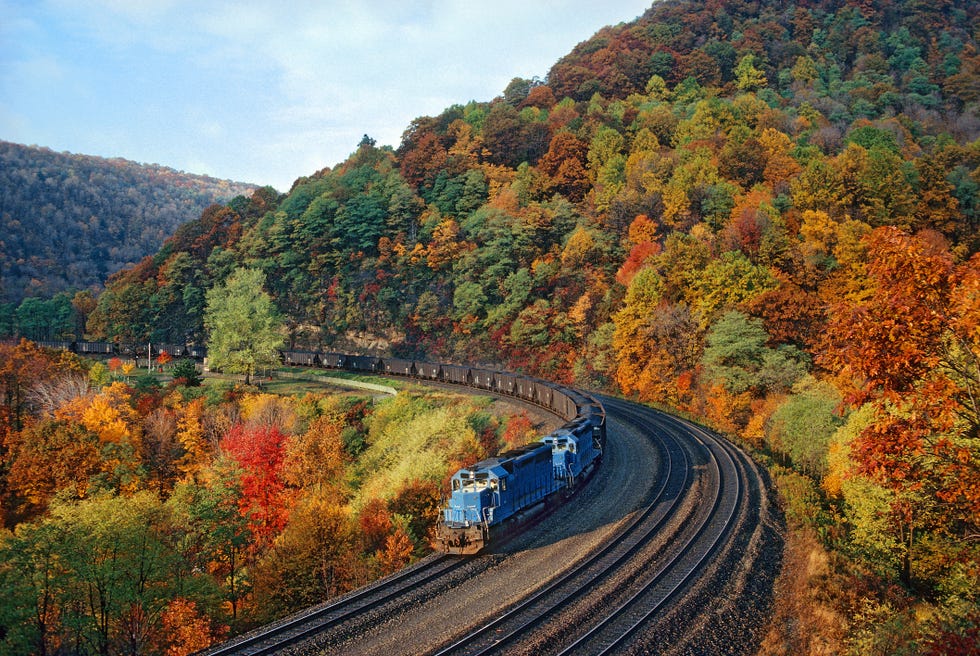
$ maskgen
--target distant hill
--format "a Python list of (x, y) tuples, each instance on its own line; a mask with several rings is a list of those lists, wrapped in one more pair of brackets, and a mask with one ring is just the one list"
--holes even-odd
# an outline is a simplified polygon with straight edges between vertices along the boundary
[(258, 186), (180, 172), (158, 165), (146, 165), (124, 160), (54, 152), (49, 149), (0, 141), (0, 302), (18, 302), (27, 296), (49, 296), (65, 290), (100, 286), (111, 273), (132, 265), (160, 248), (165, 238), (184, 222), (197, 218), (207, 206), (253, 192)]

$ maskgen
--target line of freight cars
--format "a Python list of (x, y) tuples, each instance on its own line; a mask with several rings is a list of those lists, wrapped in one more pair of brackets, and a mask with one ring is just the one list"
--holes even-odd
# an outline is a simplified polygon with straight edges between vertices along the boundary
[(45, 348), (65, 350), (82, 355), (93, 355), (143, 357), (150, 353), (154, 359), (164, 352), (172, 358), (189, 358), (201, 361), (206, 355), (206, 349), (202, 346), (154, 343), (132, 344), (120, 344), (112, 342), (63, 341), (35, 341), (36, 345)]
[(513, 396), (548, 409), (567, 421), (563, 426), (534, 443), (511, 450), (457, 471), (452, 477), (450, 495), (436, 534), (436, 548), (448, 553), (473, 554), (549, 506), (561, 501), (587, 478), (601, 460), (606, 434), (604, 409), (594, 398), (579, 391), (540, 379), (513, 373), (459, 365), (393, 358), (306, 351), (282, 351), (282, 360), (285, 365), (329, 368), (392, 375), (463, 385), (504, 395)]

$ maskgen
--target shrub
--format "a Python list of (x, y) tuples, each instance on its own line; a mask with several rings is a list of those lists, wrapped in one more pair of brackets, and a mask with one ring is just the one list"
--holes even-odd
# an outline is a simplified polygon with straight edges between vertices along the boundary
[(181, 385), (187, 387), (195, 387), (200, 386), (202, 379), (198, 372), (195, 363), (191, 360), (185, 359), (179, 361), (172, 369), (173, 382), (177, 385)]

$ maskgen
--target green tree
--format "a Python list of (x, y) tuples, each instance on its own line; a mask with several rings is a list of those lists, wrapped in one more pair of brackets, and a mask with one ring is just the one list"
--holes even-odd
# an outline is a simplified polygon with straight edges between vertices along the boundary
[(173, 381), (181, 381), (182, 384), (188, 387), (198, 387), (201, 383), (201, 378), (196, 368), (195, 363), (191, 360), (184, 359), (178, 362), (172, 369)]
[(751, 54), (747, 54), (740, 59), (738, 64), (734, 70), (736, 80), (736, 84), (739, 89), (745, 91), (754, 91), (766, 86), (767, 82), (765, 73), (755, 67), (756, 60), (755, 56)]
[(838, 410), (842, 401), (841, 395), (831, 383), (817, 380), (807, 375), (793, 386), (793, 393), (774, 413), (767, 426), (768, 438), (773, 447), (789, 455), (797, 467), (807, 473), (823, 476), (827, 469), (827, 454), (831, 438), (844, 421)]
[(532, 87), (532, 81), (522, 78), (515, 77), (510, 82), (505, 89), (503, 95), (505, 101), (512, 106), (517, 106), (526, 99)]
[(72, 336), (74, 328), (74, 311), (71, 305), (71, 296), (66, 293), (61, 293), (48, 300), (34, 297), (25, 298), (17, 308), (15, 314), (18, 332), (21, 336), (34, 340), (57, 340)]
[(785, 391), (806, 372), (805, 355), (795, 347), (782, 345), (775, 349), (766, 346), (769, 337), (759, 319), (751, 318), (740, 312), (732, 311), (722, 316), (712, 327), (708, 334), (702, 362), (710, 379), (721, 381), (730, 393), (737, 394), (750, 390), (760, 395), (768, 391)]
[(253, 269), (237, 269), (224, 285), (216, 287), (208, 292), (205, 323), (209, 336), (208, 349), (210, 366), (233, 373), (245, 374), (245, 383), (249, 385), (251, 377), (258, 368), (275, 364), (278, 358), (278, 351), (283, 344), (283, 325), (270, 296), (263, 289), (265, 278), (261, 271)]
[(0, 539), (0, 587), (5, 591), (0, 597), (0, 625), (6, 630), (0, 641), (0, 653), (33, 653), (38, 654), (55, 653), (59, 597), (67, 586), (66, 574), (59, 562), (57, 551), (62, 535), (50, 519), (36, 524), (22, 524), (15, 532)]
[(729, 251), (707, 263), (700, 271), (690, 269), (686, 272), (690, 279), (685, 293), (692, 307), (699, 312), (702, 325), (706, 325), (726, 309), (732, 308), (761, 294), (777, 287), (777, 282), (767, 268), (753, 264), (741, 251)]
[(151, 298), (154, 326), (151, 336), (154, 341), (183, 344), (189, 341), (198, 341), (201, 335), (202, 321), (205, 300), (200, 262), (196, 261), (187, 252), (177, 252), (161, 265), (158, 277), (159, 287)]
[(251, 540), (247, 517), (239, 511), (242, 495), (240, 471), (230, 459), (221, 456), (209, 470), (206, 484), (189, 481), (177, 485), (167, 504), (173, 514), (176, 524), (185, 528), (177, 547), (181, 557), (171, 574), (177, 587), (186, 595), (186, 589), (201, 584), (195, 572), (209, 571), (220, 584), (219, 595), (230, 611), (233, 620), (237, 619), (242, 599), (251, 589), (249, 570), (254, 554), (248, 547)]
[(58, 506), (53, 510), (53, 517), (60, 539), (56, 547), (59, 564), (70, 573), (71, 581), (66, 589), (63, 622), (78, 632), (81, 642), (91, 645), (95, 653), (107, 655), (113, 653), (146, 653), (149, 638), (173, 594), (171, 574), (175, 555), (161, 539), (161, 531), (167, 524), (165, 508), (152, 493), (142, 492), (130, 497), (94, 496), (78, 504)]

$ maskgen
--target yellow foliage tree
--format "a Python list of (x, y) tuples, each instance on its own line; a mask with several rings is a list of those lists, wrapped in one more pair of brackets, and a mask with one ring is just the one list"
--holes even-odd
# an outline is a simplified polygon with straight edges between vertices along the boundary
[(196, 480), (201, 469), (206, 466), (209, 459), (210, 450), (202, 424), (202, 419), (204, 411), (204, 401), (201, 397), (189, 402), (178, 410), (177, 431), (176, 437), (184, 452), (177, 464), (178, 469), (187, 479)]
[(594, 259), (596, 244), (595, 240), (590, 232), (582, 227), (578, 227), (569, 238), (561, 255), (563, 266), (567, 267), (576, 268), (586, 265), (593, 264), (599, 264)]
[(815, 261), (830, 256), (837, 241), (838, 223), (832, 219), (824, 210), (804, 210), (802, 214), (802, 220), (800, 228), (800, 235), (803, 239), (800, 249), (804, 256), (810, 260)]
[(773, 188), (787, 183), (798, 175), (801, 170), (801, 166), (790, 154), (794, 144), (787, 135), (771, 127), (763, 130), (758, 140), (763, 147), (766, 157), (766, 163), (763, 175), (764, 180)]
[(345, 463), (344, 441), (342, 436), (343, 422), (341, 417), (326, 415), (314, 420), (304, 434), (292, 437), (286, 444), (286, 457), (284, 465), (284, 475), (286, 480), (304, 488), (318, 491), (342, 488)]
[(683, 219), (690, 213), (690, 201), (684, 188), (676, 184), (671, 183), (664, 187), (662, 195), (663, 205), (664, 203), (663, 216), (665, 222), (674, 225), (680, 224)]
[(613, 342), (617, 363), (616, 379), (623, 390), (628, 393), (640, 391), (642, 374), (649, 361), (649, 342), (646, 338), (645, 323), (660, 304), (663, 282), (655, 270), (651, 268), (640, 270), (630, 283), (622, 309), (613, 316), (615, 327)]
[(452, 264), (460, 255), (472, 249), (473, 245), (460, 239), (460, 226), (452, 219), (446, 219), (438, 224), (433, 231), (432, 241), (427, 248), (425, 256), (426, 262), (430, 269), (436, 270)]
[(139, 417), (130, 404), (128, 387), (124, 383), (117, 382), (103, 388), (102, 392), (92, 398), (90, 403), (82, 411), (79, 419), (83, 426), (99, 436), (101, 442), (119, 444), (128, 443), (138, 447), (139, 437)]
[(297, 419), (296, 413), (291, 399), (274, 394), (261, 393), (257, 394), (249, 394), (243, 397), (239, 404), (242, 419), (248, 424), (275, 427), (285, 434), (291, 432), (295, 426)]

